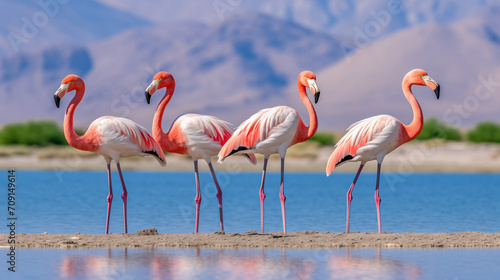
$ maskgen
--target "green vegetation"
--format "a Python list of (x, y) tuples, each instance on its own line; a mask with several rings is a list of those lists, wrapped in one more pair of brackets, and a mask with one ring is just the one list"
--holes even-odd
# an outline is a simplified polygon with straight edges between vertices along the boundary
[(67, 145), (62, 128), (55, 122), (51, 121), (31, 121), (24, 123), (14, 123), (5, 125), (0, 131), (0, 145), (15, 145), (36, 146), (59, 145)]
[(484, 122), (476, 125), (474, 129), (468, 132), (467, 136), (467, 140), (471, 142), (481, 142), (500, 143), (500, 125), (496, 123), (490, 122)]
[(459, 130), (453, 127), (449, 126), (442, 122), (434, 118), (425, 121), (421, 133), (417, 136), (416, 140), (427, 140), (436, 138), (454, 141), (462, 141), (462, 136)]
[(308, 141), (316, 142), (321, 146), (329, 145), (333, 145), (334, 140), (334, 136), (332, 133), (326, 132), (318, 132)]

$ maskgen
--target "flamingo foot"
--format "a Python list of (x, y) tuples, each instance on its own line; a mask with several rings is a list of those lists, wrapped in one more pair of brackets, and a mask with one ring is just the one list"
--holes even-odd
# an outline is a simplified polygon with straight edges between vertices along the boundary
[(113, 197), (112, 187), (111, 178), (110, 164), (108, 163), (107, 165), (108, 177), (109, 193), (106, 200), (107, 200), (107, 212), (106, 225), (105, 234), (107, 234), (109, 233), (109, 229), (110, 213)]
[(222, 232), (224, 232), (223, 214), (222, 197), (222, 192), (219, 187), (218, 190), (218, 191), (216, 196), (218, 200), (219, 211), (220, 217), (220, 227)]
[(199, 225), (199, 219), (200, 209), (201, 199), (201, 195), (198, 194), (195, 198), (196, 208), (196, 214), (195, 229), (195, 233), (198, 233)]
[(268, 159), (268, 157), (265, 157), (264, 160), (263, 168), (262, 179), (260, 188), (259, 192), (261, 211), (261, 233), (264, 233), (264, 200), (266, 197), (265, 193), (264, 192), (264, 187), (266, 174)]
[(117, 167), (122, 185), (123, 191), (122, 195), (121, 196), (123, 203), (124, 224), (124, 233), (128, 233), (127, 220), (127, 200), (128, 194), (124, 181), (122, 173), (120, 164), (118, 163), (117, 162)]
[(259, 192), (260, 199), (261, 213), (261, 233), (264, 233), (264, 201), (266, 197), (266, 196), (263, 189), (262, 188)]
[(378, 188), (375, 192), (374, 198), (376, 203), (377, 212), (378, 224), (378, 229), (379, 235), (381, 232), (381, 219), (380, 208), (381, 198), (379, 196), (379, 192)]
[(285, 208), (285, 204), (286, 198), (284, 194), (285, 193), (280, 193), (280, 198), (282, 211), (283, 229), (283, 233), (286, 234), (286, 223)]

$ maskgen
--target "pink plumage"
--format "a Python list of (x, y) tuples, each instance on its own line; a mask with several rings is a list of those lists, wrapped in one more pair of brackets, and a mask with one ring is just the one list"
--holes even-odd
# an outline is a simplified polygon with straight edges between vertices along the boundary
[(111, 181), (110, 163), (113, 159), (116, 163), (122, 185), (123, 191), (122, 195), (124, 218), (124, 232), (127, 233), (127, 192), (122, 173), (119, 161), (121, 157), (136, 156), (146, 156), (150, 155), (156, 158), (161, 165), (165, 166), (166, 161), (163, 152), (152, 136), (148, 134), (144, 128), (132, 121), (124, 118), (107, 116), (101, 117), (92, 122), (84, 135), (80, 136), (75, 133), (73, 126), (73, 117), (76, 108), (84, 96), (85, 89), (85, 85), (82, 79), (76, 75), (69, 75), (61, 81), (61, 85), (54, 95), (54, 99), (57, 107), (59, 107), (60, 100), (69, 92), (76, 90), (75, 95), (68, 106), (64, 120), (64, 133), (67, 140), (70, 145), (78, 149), (97, 153), (103, 156), (106, 161), (107, 165), (109, 189), (109, 194), (107, 198), (108, 203), (105, 234), (109, 233), (109, 227), (110, 213), (113, 196)]
[(346, 232), (349, 232), (350, 218), (350, 204), (352, 200), (352, 191), (363, 168), (366, 162), (373, 160), (377, 160), (377, 178), (374, 197), (376, 203), (378, 222), (378, 232), (381, 233), (381, 227), (379, 185), (381, 167), (384, 157), (398, 147), (418, 136), (423, 126), (423, 117), (421, 109), (411, 90), (411, 85), (427, 86), (431, 88), (439, 100), (440, 87), (434, 80), (430, 78), (424, 70), (418, 69), (414, 69), (405, 75), (402, 85), (404, 94), (411, 106), (414, 114), (413, 122), (407, 126), (403, 124), (394, 117), (387, 115), (380, 115), (362, 120), (352, 125), (347, 129), (347, 133), (337, 143), (334, 151), (330, 157), (327, 164), (326, 171), (328, 177), (335, 167), (350, 161), (357, 161), (361, 162), (360, 166), (356, 174), (353, 182), (346, 196), (347, 200), (347, 209)]
[(281, 177), (280, 198), (282, 211), (283, 231), (286, 235), (285, 202), (286, 198), (284, 194), (284, 159), (288, 148), (293, 145), (310, 139), (316, 131), (318, 126), (316, 113), (312, 104), (307, 96), (306, 87), (310, 89), (315, 98), (315, 102), (319, 100), (320, 91), (316, 84), (316, 77), (311, 71), (304, 71), (298, 75), (297, 86), (301, 98), (308, 110), (310, 121), (310, 127), (306, 126), (295, 109), (285, 106), (279, 106), (261, 110), (253, 115), (240, 125), (223, 147), (219, 153), (219, 163), (223, 161), (229, 156), (234, 154), (253, 153), (259, 153), (264, 155), (264, 161), (262, 181), (259, 193), (261, 205), (261, 232), (264, 232), (264, 184), (267, 166), (267, 162), (270, 155), (278, 153), (281, 158)]
[[(195, 233), (199, 230), (199, 218), (201, 198), (198, 170), (198, 159), (205, 159), (210, 169), (217, 191), (217, 197), (219, 202), (220, 224), (221, 231), (224, 231), (222, 201), (222, 192), (218, 183), (211, 161), (211, 157), (216, 156), (224, 144), (228, 141), (233, 131), (229, 123), (218, 118), (211, 116), (195, 114), (185, 114), (178, 117), (173, 123), (169, 131), (165, 133), (162, 128), (162, 121), (164, 112), (173, 95), (175, 88), (175, 80), (170, 73), (162, 71), (156, 74), (152, 82), (146, 90), (146, 100), (149, 104), (151, 96), (159, 89), (166, 87), (165, 95), (158, 106), (153, 121), (153, 136), (163, 150), (173, 153), (188, 155), (193, 159), (197, 194), (195, 198), (196, 208)], [(254, 155), (246, 153), (242, 155), (246, 157), (253, 163), (257, 162)]]

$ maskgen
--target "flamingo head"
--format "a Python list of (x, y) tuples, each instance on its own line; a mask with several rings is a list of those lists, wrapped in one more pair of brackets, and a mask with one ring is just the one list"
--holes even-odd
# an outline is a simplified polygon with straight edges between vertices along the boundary
[(55, 103), (57, 108), (59, 108), (60, 102), (60, 101), (64, 96), (65, 94), (74, 90), (75, 90), (83, 85), (83, 80), (78, 76), (74, 74), (71, 74), (67, 76), (62, 80), (61, 85), (55, 93), (54, 96)]
[(413, 84), (423, 86), (427, 86), (433, 90), (435, 94), (437, 99), (439, 99), (440, 95), (440, 85), (427, 74), (425, 70), (419, 69), (414, 69), (407, 73), (404, 80), (406, 80), (411, 84)]
[(150, 100), (152, 95), (159, 89), (166, 87), (167, 88), (172, 88), (172, 90), (175, 86), (175, 81), (173, 77), (170, 73), (163, 71), (157, 73), (154, 77), (152, 82), (147, 88), (145, 91), (145, 95), (147, 103), (150, 104)]
[(319, 88), (316, 83), (316, 77), (314, 73), (310, 71), (304, 71), (300, 73), (299, 78), (299, 83), (303, 85), (304, 87), (308, 87), (311, 91), (314, 96), (315, 102), (316, 103), (318, 102), (320, 94), (320, 92)]

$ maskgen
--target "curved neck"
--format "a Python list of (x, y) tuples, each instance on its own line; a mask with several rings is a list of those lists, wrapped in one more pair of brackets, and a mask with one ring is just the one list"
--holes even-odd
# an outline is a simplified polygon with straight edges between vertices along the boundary
[(414, 96), (411, 90), (411, 84), (405, 80), (403, 83), (403, 92), (406, 98), (410, 104), (412, 108), (413, 114), (413, 118), (412, 122), (408, 125), (404, 125), (408, 136), (404, 138), (405, 142), (412, 140), (417, 137), (420, 133), (423, 127), (424, 122), (421, 108), (418, 102)]
[(77, 135), (74, 129), (73, 122), (74, 124), (74, 113), (78, 105), (81, 101), (83, 97), (85, 90), (85, 85), (81, 85), (76, 89), (76, 93), (67, 108), (64, 120), (64, 134), (67, 141), (71, 146), (77, 149), (88, 151), (94, 151), (96, 147), (94, 147), (85, 141), (82, 136)]
[(295, 139), (296, 138), (294, 142), (297, 143), (305, 141), (311, 138), (316, 132), (318, 127), (317, 116), (314, 108), (312, 104), (307, 95), (305, 86), (300, 82), (300, 78), (297, 81), (298, 90), (301, 98), (308, 111), (309, 115), (310, 123), (308, 128), (301, 120)]
[(166, 92), (164, 96), (160, 102), (155, 113), (153, 121), (153, 128), (152, 126), (153, 137), (158, 143), (162, 149), (168, 152), (172, 152), (177, 150), (177, 145), (175, 139), (170, 139), (176, 137), (170, 137), (170, 131), (166, 133), (163, 131), (162, 126), (163, 115), (167, 105), (171, 99), (173, 95), (175, 88), (175, 83), (167, 86)]

